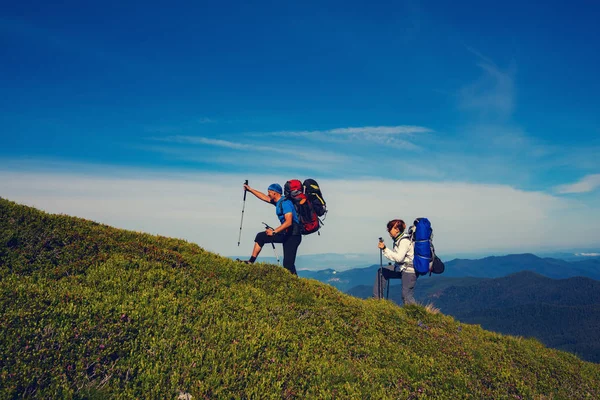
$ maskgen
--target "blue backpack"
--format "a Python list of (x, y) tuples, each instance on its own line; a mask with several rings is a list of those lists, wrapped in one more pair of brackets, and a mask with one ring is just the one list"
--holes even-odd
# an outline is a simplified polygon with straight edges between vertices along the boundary
[(424, 275), (434, 273), (439, 274), (444, 272), (445, 267), (443, 262), (435, 255), (435, 251), (432, 240), (433, 236), (433, 232), (430, 221), (426, 218), (417, 218), (413, 224), (412, 240), (414, 243), (414, 254), (413, 265), (417, 275)]

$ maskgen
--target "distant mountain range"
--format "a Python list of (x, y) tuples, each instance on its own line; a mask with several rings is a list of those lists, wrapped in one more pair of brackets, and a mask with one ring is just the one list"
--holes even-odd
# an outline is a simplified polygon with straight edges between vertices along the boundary
[(516, 255), (496, 256), (488, 257), (476, 260), (458, 259), (453, 260), (446, 263), (446, 267), (445, 276), (459, 277), (463, 276), (497, 278), (522, 271), (532, 271), (550, 278), (559, 279), (580, 276), (588, 277), (594, 279), (600, 279), (600, 259), (595, 257), (578, 261), (566, 261), (561, 259), (549, 258), (541, 258), (532, 254), (514, 254)]
[[(547, 346), (575, 353), (583, 359), (594, 362), (600, 362), (600, 281), (582, 277), (563, 279), (552, 279), (529, 271), (525, 271), (500, 278), (456, 278), (439, 276), (434, 279), (418, 279), (415, 296), (421, 304), (432, 304), (445, 314), (450, 315), (465, 323), (479, 324), (485, 329), (507, 334), (537, 338)], [(361, 285), (346, 291), (351, 295), (362, 298), (372, 297), (372, 285)], [(399, 281), (393, 281), (390, 291), (390, 300), (402, 305)]]
[[(531, 253), (500, 256), (493, 256), (475, 260), (461, 259), (450, 260), (445, 263), (446, 267), (444, 274), (430, 277), (426, 276), (420, 277), (419, 283), (430, 279), (442, 277), (446, 278), (456, 277), (497, 278), (523, 271), (531, 271), (553, 279), (562, 279), (579, 276), (600, 280), (600, 258), (592, 257), (579, 261), (566, 261), (561, 259), (547, 258), (541, 258)], [(372, 285), (379, 265), (375, 264), (368, 267), (339, 271), (330, 268), (316, 271), (306, 270), (299, 270), (299, 276), (314, 279), (330, 284), (340, 290), (345, 291), (360, 285)]]

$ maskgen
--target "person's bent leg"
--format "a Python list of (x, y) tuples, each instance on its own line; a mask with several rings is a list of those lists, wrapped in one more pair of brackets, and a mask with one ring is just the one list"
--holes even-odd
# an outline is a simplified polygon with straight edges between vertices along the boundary
[(283, 266), (294, 275), (298, 275), (297, 274), (295, 266), (295, 262), (297, 251), (302, 239), (302, 235), (289, 235), (284, 239), (283, 244)]
[(268, 235), (263, 231), (258, 233), (257, 234), (255, 238), (255, 242), (251, 257), (249, 261), (249, 262), (253, 263), (256, 259), (260, 253), (262, 248), (264, 245), (266, 241), (270, 240)]
[(389, 283), (388, 279), (399, 277), (399, 272), (395, 272), (393, 266), (384, 266), (377, 270), (377, 274), (373, 289), (373, 297), (380, 299), (384, 297), (384, 294)]
[(402, 298), (404, 304), (416, 304), (414, 296), (414, 290), (416, 283), (417, 278), (416, 274), (412, 273), (402, 272)]
[(377, 269), (376, 279), (373, 288), (373, 297), (379, 299), (383, 298), (383, 294), (387, 285), (387, 279), (385, 279), (382, 272), (382, 268)]

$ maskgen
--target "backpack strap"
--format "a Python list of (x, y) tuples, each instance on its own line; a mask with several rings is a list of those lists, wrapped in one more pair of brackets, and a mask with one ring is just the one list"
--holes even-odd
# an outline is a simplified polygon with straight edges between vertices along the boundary
[[(283, 212), (283, 207), (282, 203), (287, 200), (291, 201), (294, 210), (292, 213), (292, 225), (286, 229), (283, 233), (287, 233), (291, 232), (293, 234), (297, 234), (301, 232), (300, 223), (301, 225), (300, 218), (295, 205), (293, 201), (286, 198), (283, 199), (283, 200), (277, 203), (278, 214), (284, 215)], [(298, 218), (298, 222), (296, 222), (294, 218), (294, 214), (296, 214), (296, 218)]]

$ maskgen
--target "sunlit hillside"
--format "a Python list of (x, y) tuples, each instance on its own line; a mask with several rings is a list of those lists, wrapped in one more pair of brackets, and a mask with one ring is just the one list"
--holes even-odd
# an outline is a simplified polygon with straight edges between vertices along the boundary
[(281, 267), (268, 264), (245, 265), (208, 252), (197, 245), (180, 240), (121, 230), (78, 218), (48, 214), (0, 198), (0, 398), (176, 398), (393, 399), (423, 398), (442, 399), (600, 399), (600, 365), (584, 362), (570, 354), (546, 348), (537, 341), (487, 332), (478, 326), (458, 323), (452, 318), (419, 306), (400, 307), (389, 301), (363, 300), (349, 296), (326, 284), (293, 276)]

